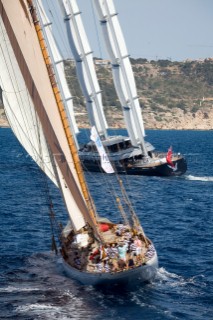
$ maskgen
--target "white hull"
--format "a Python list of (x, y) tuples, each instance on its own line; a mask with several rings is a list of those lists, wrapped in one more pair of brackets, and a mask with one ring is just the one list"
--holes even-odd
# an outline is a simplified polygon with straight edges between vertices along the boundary
[(73, 279), (74, 279), (85, 285), (99, 285), (103, 284), (107, 285), (118, 284), (123, 284), (127, 285), (136, 281), (141, 281), (143, 282), (152, 280), (155, 276), (157, 271), (158, 266), (158, 262), (157, 253), (149, 260), (147, 264), (131, 269), (119, 272), (113, 273), (91, 273), (83, 271), (78, 270), (72, 267), (67, 263), (63, 259), (63, 266), (67, 275)]

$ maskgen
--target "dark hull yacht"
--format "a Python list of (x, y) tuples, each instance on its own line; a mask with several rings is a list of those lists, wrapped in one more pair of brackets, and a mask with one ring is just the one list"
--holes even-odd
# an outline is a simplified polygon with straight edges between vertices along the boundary
[[(185, 173), (187, 169), (187, 164), (185, 158), (180, 153), (171, 155), (171, 159), (168, 161), (168, 153), (156, 152), (154, 148), (150, 143), (146, 142), (146, 148), (148, 152), (148, 157), (143, 155), (140, 148), (132, 146), (130, 139), (128, 137), (120, 136), (112, 136), (102, 142), (104, 146), (109, 159), (118, 173), (121, 174), (155, 176), (179, 176)], [(84, 170), (95, 172), (102, 172), (101, 161), (98, 151), (94, 142), (90, 140), (90, 142), (81, 147), (79, 151), (79, 155), (83, 165)]]

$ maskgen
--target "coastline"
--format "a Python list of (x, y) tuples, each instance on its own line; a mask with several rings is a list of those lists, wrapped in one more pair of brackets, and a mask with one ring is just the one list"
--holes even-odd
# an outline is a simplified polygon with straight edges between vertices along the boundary
[(9, 128), (10, 126), (7, 120), (5, 119), (0, 118), (0, 128)]
[[(174, 119), (167, 113), (166, 117), (162, 118), (161, 117), (161, 121), (157, 121), (152, 118), (151, 115), (145, 112), (143, 117), (145, 125), (145, 130), (195, 130), (199, 131), (202, 130), (206, 131), (213, 130), (213, 110), (209, 112), (207, 118), (200, 110), (195, 114), (189, 114), (191, 113), (183, 114), (177, 114), (177, 117)], [(120, 129), (125, 129), (124, 121), (121, 114), (113, 114), (110, 119), (108, 119), (109, 128)], [(76, 114), (77, 125), (81, 129), (86, 128), (90, 128), (87, 118), (85, 113), (81, 114)], [(2, 117), (0, 120), (0, 128), (9, 128), (10, 126), (6, 118)]]
[[(160, 125), (162, 126), (150, 127), (146, 127), (145, 130), (168, 130), (187, 131), (187, 130), (192, 131), (209, 131), (213, 130), (213, 128), (202, 127), (186, 128), (185, 127), (173, 128), (164, 126)], [(0, 128), (10, 128), (10, 127), (9, 123), (5, 120), (0, 119)], [(125, 129), (125, 126), (120, 125), (117, 125), (113, 126), (109, 126), (109, 129)], [(87, 124), (83, 125), (81, 125), (80, 124), (79, 129), (88, 129), (91, 127)]]

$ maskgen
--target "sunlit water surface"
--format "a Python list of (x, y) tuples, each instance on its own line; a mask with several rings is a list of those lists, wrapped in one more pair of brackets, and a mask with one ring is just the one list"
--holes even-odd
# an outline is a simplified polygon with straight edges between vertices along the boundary
[[(148, 236), (154, 241), (159, 256), (159, 268), (156, 278), (150, 283), (128, 288), (95, 288), (81, 285), (66, 277), (63, 271), (60, 258), (51, 252), (51, 235), (48, 210), (49, 197), (47, 193), (45, 180), (37, 167), (26, 154), (14, 137), (10, 129), (0, 129), (0, 215), (1, 219), (0, 246), (0, 319), (77, 319), (114, 319), (119, 320), (124, 319), (165, 320), (169, 319), (208, 320), (213, 319), (213, 217), (213, 131), (147, 131), (149, 141), (159, 150), (166, 151), (171, 144), (174, 150), (184, 154), (188, 163), (188, 172), (181, 177), (169, 178), (130, 176), (121, 176), (136, 211)], [(102, 174), (88, 174), (87, 178), (99, 210), (106, 209), (111, 219), (115, 218), (109, 204), (110, 195), (105, 186), (105, 179)], [(59, 193), (55, 187), (51, 186), (51, 196), (55, 210), (63, 218), (64, 210)], [(88, 138), (89, 133), (83, 129), (80, 136), (81, 142)]]

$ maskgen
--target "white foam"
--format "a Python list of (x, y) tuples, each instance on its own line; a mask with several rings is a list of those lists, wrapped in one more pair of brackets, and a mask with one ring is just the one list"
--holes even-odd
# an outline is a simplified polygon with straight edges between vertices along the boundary
[(24, 306), (20, 306), (16, 308), (16, 311), (26, 312), (33, 311), (52, 311), (50, 312), (54, 311), (58, 311), (60, 308), (61, 307), (56, 307), (50, 304), (42, 304), (36, 303), (34, 304), (28, 304)]
[(172, 279), (174, 279), (172, 280), (176, 279), (180, 280), (181, 277), (173, 273), (171, 273), (167, 271), (166, 270), (166, 269), (162, 267), (158, 269), (157, 273), (157, 277), (159, 280), (163, 280), (168, 281)]
[[(171, 287), (184, 287), (188, 285), (189, 284), (194, 284), (196, 281), (196, 279), (198, 276), (194, 276), (190, 278), (184, 278), (183, 276), (175, 274), (176, 273), (171, 273), (167, 271), (163, 268), (159, 268), (158, 270), (156, 279), (162, 283), (163, 281), (165, 286), (165, 282), (166, 284)], [(198, 275), (200, 276), (198, 277), (202, 276), (203, 275)]]
[(64, 315), (64, 311), (62, 307), (54, 306), (50, 304), (42, 304), (36, 303), (34, 304), (29, 304), (22, 306), (20, 306), (16, 308), (16, 312), (23, 314), (33, 315), (35, 315), (35, 314), (39, 316), (39, 318), (42, 317), (42, 319), (47, 319), (45, 320), (51, 319), (51, 320), (59, 317), (59, 315), (61, 320), (65, 320), (70, 319), (68, 316)]
[[(50, 303), (36, 303), (32, 304), (28, 304), (20, 306), (16, 308), (16, 312), (19, 314), (32, 316), (36, 315), (40, 319), (50, 320), (57, 319), (64, 320), (73, 319), (84, 319), (85, 317), (85, 313), (79, 313), (79, 308), (70, 304), (60, 306), (56, 306)], [(87, 319), (92, 319), (93, 319), (94, 315), (94, 314), (89, 318), (89, 314), (87, 314)], [(81, 307), (80, 310), (82, 310)]]
[(5, 288), (0, 288), (0, 292), (6, 292), (4, 293), (8, 292), (6, 293), (11, 292), (9, 293), (14, 292), (27, 292), (40, 291), (40, 289), (39, 288), (35, 288), (29, 287), (30, 288), (25, 287), (21, 288), (23, 287), (17, 287), (9, 286)]
[(209, 182), (213, 182), (213, 177), (211, 176), (200, 176), (186, 175), (185, 178), (189, 180), (198, 181)]

